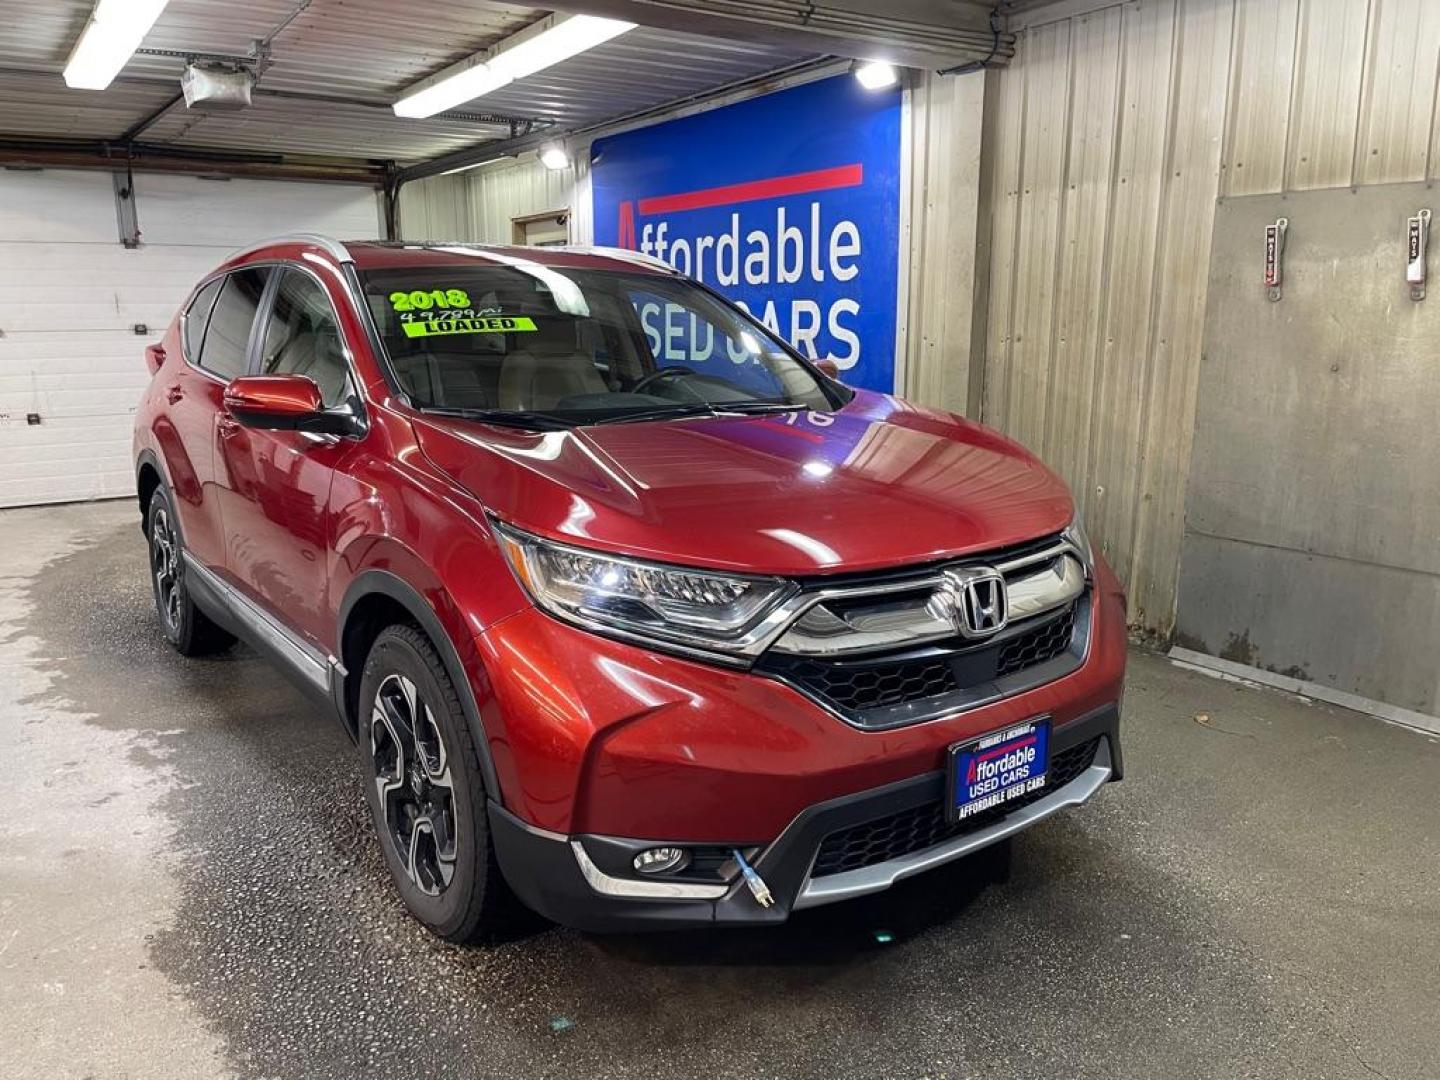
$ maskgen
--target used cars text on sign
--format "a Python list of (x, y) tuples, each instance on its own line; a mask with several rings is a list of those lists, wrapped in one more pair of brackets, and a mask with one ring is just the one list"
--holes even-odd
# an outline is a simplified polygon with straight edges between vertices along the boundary
[[(900, 165), (900, 89), (870, 92), (848, 76), (840, 76), (594, 142), (591, 152), (596, 242), (651, 254), (731, 297), (807, 357), (834, 360), (848, 384), (884, 391), (893, 390), (897, 302)], [(703, 328), (678, 325), (681, 315), (659, 302), (640, 308), (641, 319), (662, 363), (668, 343), (684, 342), (688, 361), (707, 354)], [(743, 351), (716, 345), (704, 368), (718, 374), (726, 363), (744, 362)]]

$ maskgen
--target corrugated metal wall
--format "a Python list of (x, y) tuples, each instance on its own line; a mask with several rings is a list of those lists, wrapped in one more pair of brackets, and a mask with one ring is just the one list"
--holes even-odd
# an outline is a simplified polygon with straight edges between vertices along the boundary
[(907, 211), (902, 217), (902, 265), (907, 273), (908, 297), (900, 313), (905, 351), (903, 393), (916, 400), (967, 414), (980, 372), (970, 359), (983, 354), (976, 332), (983, 332), (983, 292), (988, 283), (975, 257), (981, 224), (982, 124), (987, 75), (978, 72), (954, 78), (922, 73), (909, 90), (904, 147), (908, 157)]
[(572, 167), (560, 170), (547, 169), (529, 155), (513, 163), (476, 170), (470, 174), (470, 196), (475, 234), (481, 242), (510, 243), (512, 218), (565, 208), (571, 211), (571, 243), (589, 243), (591, 236), (591, 200), (589, 190), (589, 152), (588, 145), (582, 148), (571, 147)]
[(414, 241), (473, 241), (467, 173), (432, 177), (403, 185), (399, 192), (399, 229), (401, 238)]
[(1440, 168), (1440, 125), (1436, 125), (1440, 6), (1435, 0), (1139, 0), (1050, 21), (1039, 11), (1021, 31), (1016, 61), (994, 81), (993, 179), (987, 194), (993, 221), (982, 418), (1033, 447), (1072, 484), (1093, 534), (1131, 590), (1131, 620), (1149, 630), (1171, 632), (1201, 348), (1212, 225), (1217, 196), (1433, 179)]
[(497, 244), (511, 244), (513, 219), (552, 210), (570, 209), (571, 243), (590, 243), (592, 236), (592, 203), (589, 187), (589, 145), (572, 148), (572, 167), (561, 170), (546, 169), (532, 153), (512, 161), (405, 184), (400, 190), (401, 237), (408, 240), (449, 240)]

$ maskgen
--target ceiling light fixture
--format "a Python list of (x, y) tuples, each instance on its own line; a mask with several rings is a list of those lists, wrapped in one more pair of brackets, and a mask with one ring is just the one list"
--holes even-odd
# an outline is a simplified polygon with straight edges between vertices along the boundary
[(90, 18), (69, 57), (63, 72), (64, 81), (71, 89), (103, 90), (107, 88), (141, 43), (166, 5), (167, 0), (99, 0)]
[(440, 176), (450, 176), (507, 160), (509, 156), (503, 154), (469, 164), (464, 165), (439, 173)]
[(424, 118), (449, 110), (602, 44), (634, 28), (636, 24), (588, 15), (552, 15), (498, 45), (492, 55), (478, 54), (419, 84), (392, 106), (397, 117)]
[(856, 79), (865, 89), (874, 91), (887, 88), (896, 84), (898, 80), (896, 69), (890, 64), (879, 61), (870, 61), (856, 64), (852, 70)]
[(551, 144), (540, 149), (539, 160), (547, 169), (554, 170), (564, 169), (570, 167), (570, 158), (564, 147), (558, 144)]

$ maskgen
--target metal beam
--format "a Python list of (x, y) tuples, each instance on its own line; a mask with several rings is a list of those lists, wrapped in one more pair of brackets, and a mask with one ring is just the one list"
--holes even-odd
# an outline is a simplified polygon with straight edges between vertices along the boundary
[(134, 123), (117, 140), (122, 143), (131, 143), (163, 117), (167, 112), (184, 98), (183, 92), (178, 92), (161, 105)]
[(0, 166), (87, 169), (122, 172), (131, 167), (142, 171), (214, 176), (223, 175), (271, 179), (293, 179), (383, 185), (386, 176), (384, 166), (319, 159), (296, 159), (277, 154), (250, 154), (200, 150), (136, 143), (126, 146), (100, 141), (0, 139)]
[(133, 174), (130, 169), (128, 165), (123, 172), (117, 171), (112, 174), (113, 187), (116, 203), (117, 223), (120, 241), (123, 247), (131, 249), (140, 247), (140, 232), (135, 198)]

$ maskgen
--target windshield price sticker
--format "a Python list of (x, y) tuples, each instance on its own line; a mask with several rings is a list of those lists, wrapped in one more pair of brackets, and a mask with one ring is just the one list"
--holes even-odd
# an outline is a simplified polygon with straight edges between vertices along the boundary
[(390, 293), (388, 298), (395, 312), (429, 311), (434, 308), (443, 309), (465, 309), (471, 307), (471, 301), (467, 291), (459, 288), (437, 289), (430, 290), (418, 289), (410, 291), (397, 291)]
[(464, 317), (442, 317), (424, 320), (404, 322), (400, 325), (406, 337), (412, 338), (473, 333), (492, 333), (533, 332), (538, 328), (530, 317), (504, 316)]

